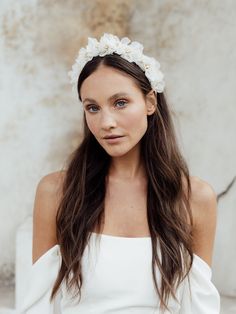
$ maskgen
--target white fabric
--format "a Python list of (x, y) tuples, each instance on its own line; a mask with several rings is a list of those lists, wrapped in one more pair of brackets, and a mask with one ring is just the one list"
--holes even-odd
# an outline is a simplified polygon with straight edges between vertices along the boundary
[[(131, 314), (157, 314), (162, 313), (158, 310), (159, 300), (154, 288), (152, 277), (151, 264), (151, 237), (133, 238), (112, 236), (103, 234), (99, 242), (95, 233), (92, 233), (89, 243), (84, 252), (82, 262), (83, 281), (81, 301), (71, 299), (71, 294), (68, 294), (64, 281), (55, 299), (50, 304), (49, 297), (61, 262), (61, 258), (59, 245), (55, 245), (37, 260), (32, 266), (28, 284), (28, 291), (19, 310), (19, 314)], [(179, 314), (220, 314), (220, 297), (217, 290), (211, 281), (212, 271), (208, 264), (199, 257), (194, 254), (193, 264), (189, 275), (191, 290), (191, 297), (187, 278), (185, 279), (179, 287), (177, 293), (178, 302), (171, 297), (168, 304), (170, 311), (164, 313)], [(157, 281), (160, 282), (160, 273), (156, 270)]]

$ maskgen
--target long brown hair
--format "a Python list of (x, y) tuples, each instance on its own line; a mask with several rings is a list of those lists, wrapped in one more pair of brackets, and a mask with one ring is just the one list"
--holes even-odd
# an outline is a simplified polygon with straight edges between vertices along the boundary
[[(148, 180), (147, 197), (147, 216), (152, 244), (152, 271), (155, 288), (160, 300), (161, 309), (167, 308), (168, 299), (171, 295), (175, 298), (175, 290), (188, 273), (191, 267), (193, 259), (192, 242), (192, 217), (189, 199), (191, 191), (189, 169), (179, 149), (171, 116), (164, 93), (156, 93), (157, 101), (157, 108), (153, 115), (147, 116), (148, 122), (147, 130), (141, 140), (141, 152), (144, 162)], [(57, 238), (61, 253), (62, 261), (58, 276), (53, 288), (50, 301), (54, 297), (63, 279), (65, 279), (67, 288), (77, 287), (77, 293), (81, 299), (81, 289), (83, 281), (81, 263), (82, 255), (90, 237), (90, 232), (96, 228), (101, 231), (101, 222), (104, 215), (105, 181), (109, 169), (111, 158), (97, 141), (89, 129), (84, 116), (84, 136), (79, 146), (69, 157), (63, 185), (61, 202), (59, 206), (56, 219), (57, 229)], [(80, 89), (84, 80), (102, 64), (119, 70), (129, 75), (139, 87), (144, 96), (151, 90), (151, 86), (143, 71), (136, 64), (132, 63), (114, 53), (102, 57), (96, 56), (85, 65), (79, 77), (77, 86), (79, 98), (81, 101)], [(156, 266), (161, 274), (161, 286), (158, 286), (155, 274)], [(157, 251), (157, 240), (159, 242), (161, 258)]]

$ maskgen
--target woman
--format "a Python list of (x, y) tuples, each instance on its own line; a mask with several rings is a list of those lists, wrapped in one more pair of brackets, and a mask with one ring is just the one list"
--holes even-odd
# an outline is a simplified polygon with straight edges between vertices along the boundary
[[(206, 182), (196, 177), (190, 176), (187, 165), (179, 149), (170, 112), (163, 93), (165, 85), (159, 63), (154, 59), (143, 55), (143, 46), (136, 42), (131, 43), (127, 37), (120, 40), (117, 36), (105, 33), (99, 40), (90, 38), (87, 47), (81, 49), (70, 74), (73, 83), (77, 83), (77, 91), (84, 110), (84, 138), (69, 160), (66, 170), (50, 174), (42, 178), (37, 187), (34, 208), (33, 247), (33, 263), (29, 285), (29, 291), (22, 306), (21, 313), (60, 313), (64, 314), (87, 313), (145, 313), (219, 314), (219, 294), (211, 281), (211, 265), (216, 223), (216, 195), (212, 187)], [(98, 247), (97, 239), (101, 239)]]

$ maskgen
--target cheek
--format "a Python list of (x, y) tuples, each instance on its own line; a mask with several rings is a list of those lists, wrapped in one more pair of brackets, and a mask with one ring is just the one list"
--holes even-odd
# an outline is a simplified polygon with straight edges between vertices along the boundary
[(147, 128), (147, 116), (145, 112), (145, 111), (140, 109), (139, 111), (135, 110), (127, 116), (126, 123), (127, 127), (132, 131), (136, 132), (137, 135), (142, 134), (144, 134)]
[(95, 135), (97, 132), (97, 125), (96, 120), (89, 116), (85, 115), (85, 117), (87, 124), (88, 127), (92, 133), (93, 134)]

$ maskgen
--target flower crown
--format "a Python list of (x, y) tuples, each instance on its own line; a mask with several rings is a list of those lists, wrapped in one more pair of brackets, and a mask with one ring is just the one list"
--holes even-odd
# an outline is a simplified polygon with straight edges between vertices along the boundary
[(109, 54), (116, 53), (126, 60), (130, 62), (134, 62), (144, 71), (146, 76), (150, 82), (151, 86), (155, 91), (159, 93), (163, 92), (165, 86), (164, 77), (163, 73), (160, 70), (160, 64), (155, 58), (149, 57), (143, 54), (143, 45), (136, 41), (131, 42), (128, 37), (124, 37), (120, 40), (117, 36), (108, 33), (104, 33), (99, 42), (96, 38), (88, 37), (88, 43), (85, 49), (83, 46), (79, 51), (75, 64), (72, 66), (72, 70), (67, 73), (71, 79), (71, 84), (75, 86), (77, 82), (79, 75), (86, 63), (96, 56), (104, 56)]

